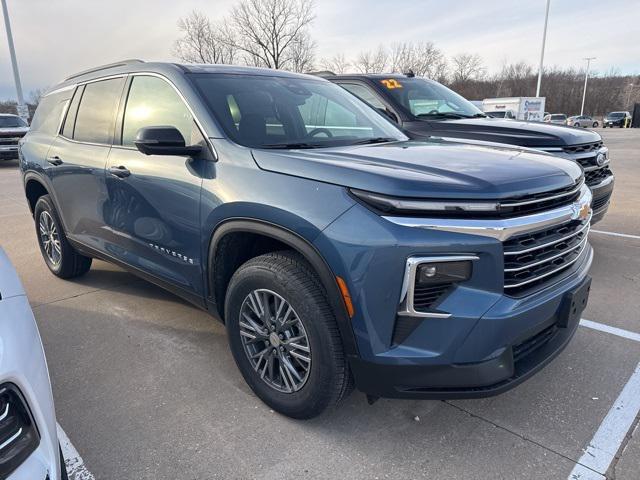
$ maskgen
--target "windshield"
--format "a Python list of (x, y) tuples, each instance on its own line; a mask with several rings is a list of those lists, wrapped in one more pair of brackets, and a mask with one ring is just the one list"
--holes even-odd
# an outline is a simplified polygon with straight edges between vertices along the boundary
[(392, 78), (379, 80), (378, 88), (393, 98), (394, 102), (400, 104), (415, 117), (452, 118), (467, 118), (485, 116), (482, 112), (469, 101), (441, 84), (430, 80), (419, 78)]
[(625, 116), (625, 113), (623, 112), (613, 112), (608, 114), (608, 117), (613, 118), (621, 118)]
[(374, 110), (339, 86), (323, 80), (256, 75), (212, 74), (195, 74), (192, 78), (212, 113), (230, 138), (235, 142), (245, 146), (261, 148), (317, 148), (392, 141), (408, 139), (398, 129)]
[(566, 118), (566, 116), (565, 115), (561, 115), (555, 114), (557, 115), (551, 115), (551, 119), (554, 120), (565, 120)]
[(25, 121), (21, 118), (17, 116), (0, 116), (0, 128), (9, 128), (26, 127), (28, 126)]
[(497, 118), (505, 118), (506, 114), (506, 112), (504, 111), (493, 111), (491, 112), (485, 112), (486, 115), (490, 117)]

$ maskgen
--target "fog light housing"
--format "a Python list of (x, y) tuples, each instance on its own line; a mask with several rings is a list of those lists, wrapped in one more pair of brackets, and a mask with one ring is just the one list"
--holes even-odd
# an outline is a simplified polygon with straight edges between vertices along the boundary
[(40, 438), (33, 419), (26, 403), (18, 388), (13, 383), (0, 384), (0, 478), (5, 478), (21, 465), (39, 445)]
[(447, 284), (463, 282), (471, 278), (472, 268), (472, 261), (450, 261), (448, 262), (443, 262), (423, 263), (418, 265), (416, 275), (416, 285), (424, 285)]

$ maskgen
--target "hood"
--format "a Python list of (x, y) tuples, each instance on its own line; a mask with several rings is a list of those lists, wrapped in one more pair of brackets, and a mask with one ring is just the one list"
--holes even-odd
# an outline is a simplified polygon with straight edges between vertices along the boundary
[(464, 119), (435, 121), (414, 121), (405, 123), (405, 128), (411, 133), (421, 135), (429, 135), (458, 138), (468, 138), (528, 147), (532, 148), (549, 147), (562, 147), (572, 145), (596, 142), (601, 140), (600, 135), (590, 130), (539, 122), (531, 122), (494, 118), (483, 118)]
[(483, 199), (500, 199), (563, 188), (572, 185), (582, 174), (581, 168), (573, 162), (542, 153), (533, 153), (507, 147), (497, 148), (438, 140), (424, 142), (410, 141), (371, 145), (308, 150), (253, 150), (254, 159), (261, 169), (393, 196), (427, 198)]
[(24, 295), (24, 290), (15, 270), (4, 251), (0, 246), (0, 302), (4, 299), (17, 296)]
[(25, 135), (29, 131), (29, 127), (0, 127), (0, 137), (21, 137)]

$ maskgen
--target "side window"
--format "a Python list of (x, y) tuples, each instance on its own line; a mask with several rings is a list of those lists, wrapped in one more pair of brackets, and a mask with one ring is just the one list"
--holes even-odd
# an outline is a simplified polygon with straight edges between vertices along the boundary
[(368, 88), (362, 85), (356, 84), (348, 84), (340, 84), (340, 86), (375, 108), (384, 110), (386, 107), (378, 97)]
[(309, 133), (316, 129), (321, 128), (330, 132), (332, 137), (357, 137), (370, 136), (372, 131), (372, 127), (363, 127), (359, 125), (358, 118), (354, 112), (335, 102), (323, 96), (317, 94), (313, 94), (306, 99), (305, 103), (299, 106), (298, 108), (306, 129), (307, 133)]
[(67, 115), (64, 124), (62, 135), (67, 138), (71, 139), (73, 136), (77, 111), (80, 99), (84, 90), (84, 86), (79, 86), (81, 87), (77, 87), (74, 94), (69, 107), (67, 111)]
[(136, 135), (139, 129), (150, 126), (173, 126), (181, 132), (187, 145), (192, 145), (200, 142), (202, 137), (186, 105), (172, 86), (162, 79), (151, 76), (135, 76), (132, 81), (128, 96), (123, 122), (122, 144), (126, 146), (133, 146)]
[(48, 95), (42, 98), (38, 106), (31, 124), (31, 131), (38, 132), (50, 135), (56, 135), (61, 122), (63, 113), (69, 99), (71, 92), (67, 91)]
[(116, 111), (121, 94), (124, 80), (119, 78), (87, 83), (84, 89), (77, 114), (73, 136), (76, 141), (104, 144), (110, 144), (112, 138)]

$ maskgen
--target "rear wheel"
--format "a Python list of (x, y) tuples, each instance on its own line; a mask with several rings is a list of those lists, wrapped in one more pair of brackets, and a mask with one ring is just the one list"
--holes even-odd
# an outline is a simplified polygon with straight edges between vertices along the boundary
[(43, 195), (38, 200), (34, 209), (34, 214), (37, 236), (40, 249), (45, 262), (52, 273), (61, 278), (72, 278), (85, 274), (90, 268), (92, 259), (77, 252), (68, 242), (58, 215), (49, 195)]
[(593, 128), (597, 128), (599, 125), (599, 124), (597, 121), (593, 123)]
[(245, 380), (258, 397), (276, 411), (294, 418), (303, 419), (315, 417), (340, 400), (350, 391), (350, 377), (336, 321), (320, 284), (311, 268), (301, 256), (291, 252), (268, 253), (250, 260), (239, 268), (230, 281), (225, 304), (225, 315), (232, 354)]

